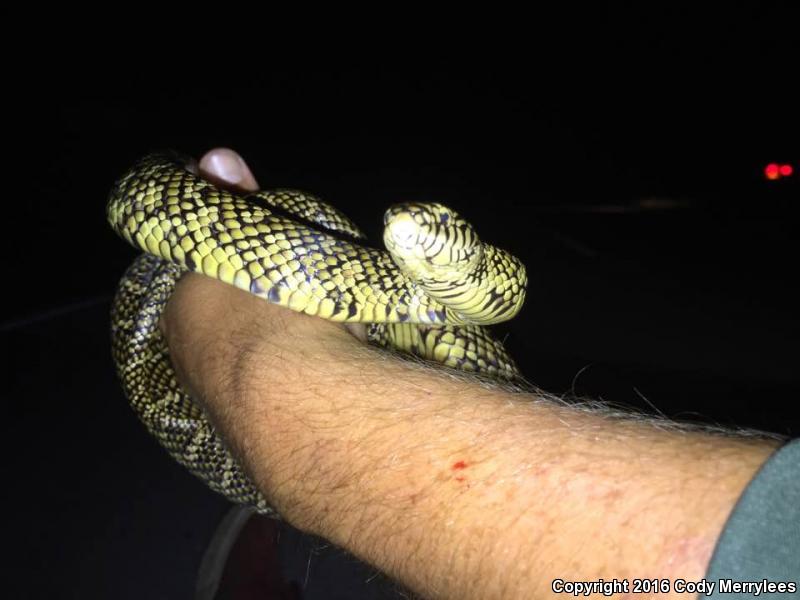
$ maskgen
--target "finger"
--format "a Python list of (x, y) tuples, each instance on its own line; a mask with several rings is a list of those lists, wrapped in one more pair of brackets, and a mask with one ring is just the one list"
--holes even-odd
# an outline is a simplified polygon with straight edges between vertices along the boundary
[(202, 175), (225, 187), (239, 189), (246, 191), (256, 191), (259, 187), (250, 169), (239, 154), (229, 148), (215, 148), (205, 154), (199, 162), (199, 168)]
[[(223, 187), (255, 192), (259, 187), (250, 169), (239, 154), (229, 148), (215, 148), (204, 155), (199, 162), (199, 170), (202, 175)], [(345, 324), (345, 329), (362, 342), (367, 342), (367, 334), (366, 325), (359, 323)]]

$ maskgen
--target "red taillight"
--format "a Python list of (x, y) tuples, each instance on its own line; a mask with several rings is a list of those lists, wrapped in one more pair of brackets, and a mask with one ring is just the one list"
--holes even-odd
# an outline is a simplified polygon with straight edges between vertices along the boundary
[(764, 175), (769, 180), (776, 180), (785, 177), (793, 176), (794, 170), (793, 165), (785, 164), (769, 163), (764, 169)]
[(780, 176), (780, 168), (778, 164), (774, 163), (770, 163), (765, 167), (764, 172), (767, 179), (772, 180), (777, 180)]

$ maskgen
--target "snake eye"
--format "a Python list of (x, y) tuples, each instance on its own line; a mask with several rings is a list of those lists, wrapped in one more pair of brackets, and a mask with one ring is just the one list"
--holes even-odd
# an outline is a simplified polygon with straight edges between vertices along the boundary
[(449, 222), (449, 214), (443, 212), (440, 216), (440, 224), (445, 225)]

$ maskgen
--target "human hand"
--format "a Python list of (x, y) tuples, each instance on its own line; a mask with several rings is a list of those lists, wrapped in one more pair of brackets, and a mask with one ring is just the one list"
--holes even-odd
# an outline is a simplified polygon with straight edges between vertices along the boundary
[[(204, 398), (210, 391), (206, 389), (206, 380), (201, 374), (216, 371), (221, 363), (234, 361), (233, 355), (223, 360), (216, 356), (209, 356), (204, 351), (213, 340), (216, 346), (250, 344), (266, 344), (275, 337), (279, 338), (301, 331), (312, 335), (326, 333), (330, 334), (339, 329), (344, 329), (360, 340), (366, 341), (365, 327), (361, 324), (338, 324), (305, 316), (256, 298), (239, 290), (195, 273), (187, 273), (181, 278), (166, 308), (160, 325), (172, 351), (172, 361), (184, 386), (195, 393), (198, 398)], [(246, 193), (259, 190), (258, 183), (244, 160), (234, 151), (224, 148), (218, 148), (207, 152), (192, 170), (222, 188)], [(249, 332), (241, 339), (234, 332), (244, 330)]]

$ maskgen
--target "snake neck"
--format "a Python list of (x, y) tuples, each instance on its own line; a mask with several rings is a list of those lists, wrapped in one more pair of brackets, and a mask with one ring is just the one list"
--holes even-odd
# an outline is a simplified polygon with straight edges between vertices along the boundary
[(484, 243), (483, 257), (471, 271), (461, 274), (457, 273), (449, 278), (425, 278), (419, 281), (426, 293), (446, 307), (447, 321), (455, 323), (489, 325), (507, 320), (516, 314), (524, 302), (527, 277), (524, 266), (514, 257), (505, 251)]

